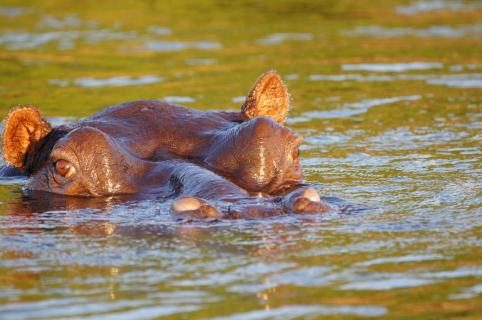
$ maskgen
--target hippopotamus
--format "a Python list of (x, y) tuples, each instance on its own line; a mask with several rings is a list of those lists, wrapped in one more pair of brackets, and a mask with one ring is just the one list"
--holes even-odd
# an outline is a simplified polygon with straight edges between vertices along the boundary
[(298, 158), (301, 139), (290, 129), (284, 125), (289, 109), (289, 96), (285, 84), (276, 72), (268, 71), (255, 82), (239, 112), (195, 110), (158, 100), (144, 100), (129, 102), (109, 107), (78, 122), (54, 127), (45, 120), (35, 106), (16, 107), (8, 114), (4, 123), (3, 148), (5, 163), (30, 177), (24, 188), (78, 197), (97, 197), (128, 194), (153, 195), (163, 199), (173, 198), (171, 209), (173, 213), (183, 217), (218, 218), (271, 215), (288, 212), (297, 213), (317, 213), (326, 211), (329, 207), (321, 200), (317, 191), (303, 182), (303, 172)]

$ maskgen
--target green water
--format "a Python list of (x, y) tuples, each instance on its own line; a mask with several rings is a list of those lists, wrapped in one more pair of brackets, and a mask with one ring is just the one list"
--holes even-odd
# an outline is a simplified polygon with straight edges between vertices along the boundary
[(35, 104), (56, 124), (89, 115), (108, 105), (136, 99), (165, 99), (198, 109), (238, 109), (255, 78), (273, 67), (284, 77), (293, 98), (289, 126), (305, 137), (301, 155), (307, 178), (332, 204), (349, 210), (326, 215), (277, 217), (272, 219), (183, 224), (168, 215), (169, 203), (120, 199), (69, 199), (21, 193), (23, 179), (0, 179), (0, 319), (305, 319), (374, 317), (392, 319), (428, 319), (451, 318), (479, 319), (482, 315), (481, 183), (482, 47), (482, 6), (479, 1), (356, 1), (352, 0), (300, 1), (5, 1), (0, 2), (0, 113), (2, 117), (16, 104)]

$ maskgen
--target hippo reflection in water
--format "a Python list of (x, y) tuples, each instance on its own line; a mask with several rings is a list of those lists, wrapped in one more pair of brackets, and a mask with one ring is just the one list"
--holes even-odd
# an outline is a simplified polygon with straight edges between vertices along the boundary
[(315, 189), (304, 184), (302, 170), (298, 157), (298, 150), (301, 139), (283, 124), (289, 109), (289, 95), (280, 77), (275, 72), (271, 71), (261, 76), (250, 91), (240, 112), (209, 112), (190, 109), (160, 101), (136, 101), (110, 107), (77, 123), (53, 127), (43, 119), (35, 107), (17, 107), (5, 119), (3, 138), (4, 158), (8, 164), (31, 176), (25, 188), (72, 196), (85, 196), (96, 197), (120, 194), (148, 194), (165, 198), (174, 197), (172, 212), (182, 217), (196, 217), (231, 218), (255, 216), (267, 216), (286, 212), (303, 213), (316, 213), (325, 211), (328, 207), (320, 198)]

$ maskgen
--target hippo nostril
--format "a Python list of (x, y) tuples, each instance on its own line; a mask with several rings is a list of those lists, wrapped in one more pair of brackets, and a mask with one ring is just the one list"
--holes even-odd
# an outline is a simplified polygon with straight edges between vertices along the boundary
[(292, 159), (295, 160), (299, 157), (299, 148), (295, 148), (292, 152)]

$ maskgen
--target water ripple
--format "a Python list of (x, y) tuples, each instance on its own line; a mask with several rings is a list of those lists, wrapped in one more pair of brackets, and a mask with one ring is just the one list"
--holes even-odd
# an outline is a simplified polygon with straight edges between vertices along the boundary
[(94, 78), (90, 77), (78, 78), (71, 81), (70, 80), (54, 79), (49, 80), (50, 84), (62, 87), (66, 87), (72, 84), (81, 87), (97, 88), (100, 87), (111, 87), (132, 86), (145, 85), (157, 83), (163, 81), (162, 77), (154, 75), (146, 75), (137, 77), (125, 76), (118, 76), (109, 78), (99, 79)]
[(389, 104), (397, 103), (405, 101), (415, 101), (421, 99), (421, 95), (414, 95), (410, 96), (405, 96), (385, 98), (373, 99), (369, 99), (358, 102), (346, 103), (343, 104), (341, 109), (332, 110), (328, 111), (312, 111), (303, 113), (303, 116), (313, 119), (319, 118), (322, 119), (341, 118), (348, 117), (365, 113), (371, 108), (377, 106)]
[(400, 72), (414, 70), (442, 69), (444, 65), (441, 63), (415, 62), (408, 62), (406, 63), (374, 63), (352, 64), (345, 64), (341, 66), (342, 70), (347, 71), (362, 71), (385, 72)]
[(360, 306), (338, 305), (290, 305), (268, 310), (253, 311), (231, 315), (210, 319), (237, 320), (250, 320), (273, 319), (291, 319), (311, 317), (318, 315), (350, 315), (370, 317), (377, 317), (385, 315), (387, 311), (385, 307), (377, 306)]
[(417, 1), (413, 1), (407, 5), (401, 5), (396, 7), (396, 12), (403, 15), (413, 15), (427, 12), (448, 10), (451, 11), (460, 11), (467, 10), (482, 9), (482, 4), (477, 2), (469, 2), (454, 0), (421, 0)]

